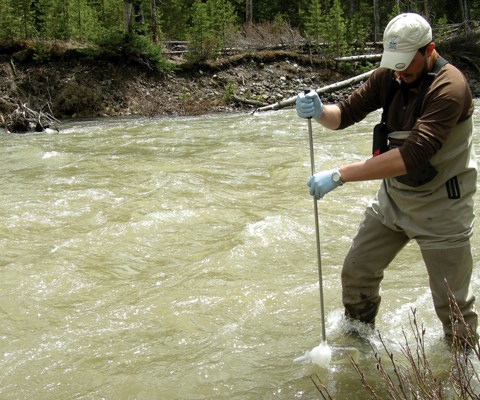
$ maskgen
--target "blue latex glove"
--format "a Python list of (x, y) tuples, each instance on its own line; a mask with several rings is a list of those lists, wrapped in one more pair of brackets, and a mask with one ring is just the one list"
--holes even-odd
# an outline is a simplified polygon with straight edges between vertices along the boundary
[(332, 170), (322, 171), (311, 176), (307, 182), (307, 186), (310, 188), (309, 192), (311, 196), (314, 196), (319, 201), (323, 196), (336, 188), (342, 184), (341, 182), (334, 182), (332, 178), (332, 174), (337, 170), (333, 169)]
[(317, 93), (312, 90), (307, 94), (299, 93), (296, 100), (296, 110), (299, 117), (304, 118), (311, 118), (318, 119), (321, 115), (323, 110), (323, 106), (321, 101)]

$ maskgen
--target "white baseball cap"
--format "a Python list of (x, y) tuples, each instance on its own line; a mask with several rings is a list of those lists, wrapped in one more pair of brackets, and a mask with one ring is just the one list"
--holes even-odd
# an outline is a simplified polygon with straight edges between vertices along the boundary
[(418, 14), (412, 13), (403, 13), (392, 19), (388, 24), (384, 32), (383, 41), (383, 53), (380, 66), (399, 71), (405, 70), (409, 65), (413, 59), (417, 51), (428, 44), (432, 41), (432, 31), (430, 25), (423, 17)]

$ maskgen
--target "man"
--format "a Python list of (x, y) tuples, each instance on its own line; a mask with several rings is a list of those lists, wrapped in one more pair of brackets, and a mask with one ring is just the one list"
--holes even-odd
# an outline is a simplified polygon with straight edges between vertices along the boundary
[[(374, 71), (367, 81), (344, 101), (334, 105), (323, 105), (315, 91), (297, 96), (296, 107), (298, 115), (303, 118), (313, 118), (329, 129), (343, 129), (362, 120), (368, 113), (383, 107), (383, 124), (379, 124), (380, 136), (388, 134), (388, 144), (374, 148), (374, 158), (341, 166), (336, 169), (317, 173), (309, 179), (310, 194), (319, 199), (332, 190), (350, 182), (381, 179), (381, 185), (373, 202), (367, 209), (344, 263), (342, 273), (343, 303), (347, 317), (373, 325), (380, 305), (379, 288), (385, 269), (409, 240), (417, 240), (426, 266), (435, 310), (442, 323), (446, 338), (451, 340), (453, 325), (448, 292), (452, 292), (466, 325), (475, 333), (477, 328), (477, 317), (471, 285), (473, 263), (470, 242), (474, 222), (473, 197), (476, 190), (477, 170), (472, 140), (473, 130), (473, 103), (470, 89), (462, 73), (439, 56), (432, 41), (431, 28), (426, 20), (418, 14), (406, 13), (393, 18), (386, 27), (383, 40), (384, 46), (380, 68)], [(458, 324), (462, 336), (469, 332), (464, 325)]]

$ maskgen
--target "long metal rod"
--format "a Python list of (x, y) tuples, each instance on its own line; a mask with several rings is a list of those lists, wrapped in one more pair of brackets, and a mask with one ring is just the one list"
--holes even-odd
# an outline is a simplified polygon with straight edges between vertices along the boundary
[[(317, 256), (318, 266), (319, 284), (320, 304), (321, 314), (322, 328), (322, 341), (326, 342), (325, 314), (324, 306), (323, 285), (322, 263), (321, 258), (320, 233), (318, 211), (317, 199), (313, 196), (314, 212), (315, 221), (316, 237)], [(310, 150), (311, 172), (312, 176), (315, 174), (315, 170), (314, 149), (313, 145), (312, 122), (312, 118), (307, 118), (308, 126), (309, 142)]]

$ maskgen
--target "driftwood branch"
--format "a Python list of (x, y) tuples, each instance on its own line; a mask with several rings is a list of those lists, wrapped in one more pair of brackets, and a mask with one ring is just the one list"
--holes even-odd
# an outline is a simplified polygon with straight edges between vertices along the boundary
[(265, 106), (268, 105), (264, 102), (258, 101), (259, 100), (248, 99), (242, 98), (234, 95), (233, 97), (232, 95), (232, 100), (238, 103), (252, 106), (259, 107)]
[[(334, 92), (344, 88), (363, 81), (367, 79), (371, 74), (374, 70), (362, 74), (349, 79), (332, 84), (316, 90), (318, 94)], [(254, 111), (261, 111), (278, 110), (295, 104), (297, 96), (294, 96), (276, 103), (261, 107)]]
[(17, 74), (17, 73), (15, 65), (12, 58), (11, 60), (10, 58), (10, 64), (12, 71), (12, 72), (16, 78)]
[(26, 106), (26, 104), (19, 103), (17, 107), (12, 111), (3, 115), (0, 121), (6, 132), (19, 133), (34, 132), (42, 132), (49, 128), (54, 129), (58, 131), (57, 125), (59, 122), (53, 115), (48, 112), (40, 111), (39, 112), (32, 110)]

